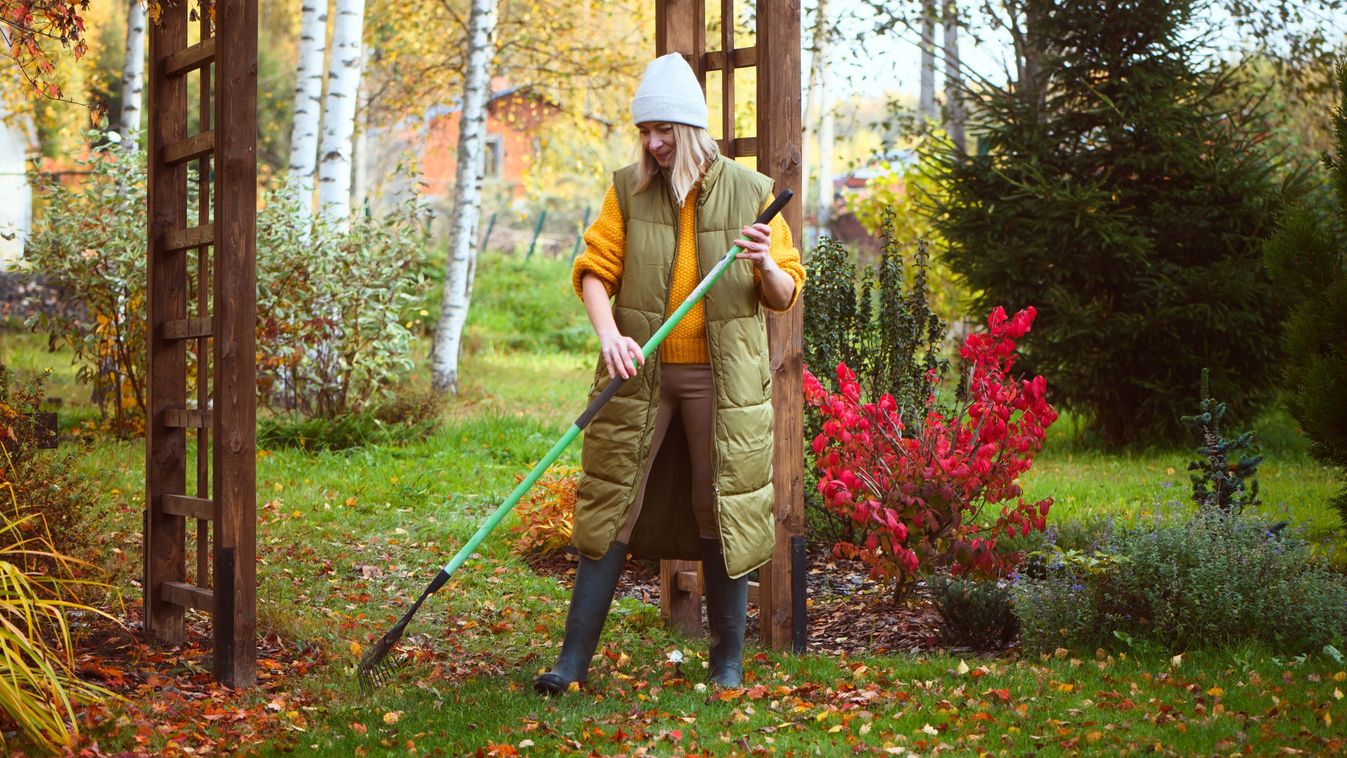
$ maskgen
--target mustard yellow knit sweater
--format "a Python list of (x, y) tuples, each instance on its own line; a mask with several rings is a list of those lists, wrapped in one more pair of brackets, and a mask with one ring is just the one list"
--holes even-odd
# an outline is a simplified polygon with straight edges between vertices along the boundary
[[(602, 280), (609, 295), (614, 295), (622, 279), (626, 249), (624, 224), (615, 189), (610, 187), (605, 196), (599, 216), (584, 235), (586, 250), (576, 260), (573, 267), (573, 287), (583, 298), (582, 280), (585, 273), (593, 273)], [(699, 187), (694, 187), (687, 196), (680, 211), (678, 242), (666, 315), (670, 315), (687, 298), (699, 281), (695, 245), (695, 212)], [(699, 301), (671, 331), (660, 347), (660, 360), (666, 363), (709, 363), (709, 355), (705, 335), (705, 305)], [(790, 229), (779, 214), (770, 222), (771, 238), (770, 251), (774, 262), (795, 281), (795, 293), (785, 311), (797, 301), (805, 275), (799, 252), (793, 245)], [(760, 279), (755, 268), (755, 281)], [(763, 306), (771, 308), (764, 299)]]

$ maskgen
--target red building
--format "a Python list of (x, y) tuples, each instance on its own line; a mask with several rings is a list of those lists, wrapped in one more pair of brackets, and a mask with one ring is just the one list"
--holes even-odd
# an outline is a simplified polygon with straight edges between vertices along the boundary
[[(488, 184), (493, 184), (514, 200), (524, 195), (523, 177), (532, 159), (539, 149), (538, 136), (543, 126), (561, 112), (559, 107), (525, 88), (496, 88), (504, 83), (500, 80), (492, 80), (493, 92), (487, 106), (487, 114), (484, 175)], [(422, 194), (447, 197), (455, 181), (461, 109), (457, 105), (443, 108), (428, 119), (422, 161)]]

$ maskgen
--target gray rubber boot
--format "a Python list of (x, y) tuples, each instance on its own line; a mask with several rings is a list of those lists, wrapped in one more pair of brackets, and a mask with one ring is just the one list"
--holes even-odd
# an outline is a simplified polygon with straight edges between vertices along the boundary
[(589, 666), (610, 608), (616, 585), (624, 567), (628, 545), (615, 541), (603, 558), (595, 560), (582, 556), (577, 570), (567, 617), (562, 648), (558, 661), (552, 670), (537, 677), (534, 683), (535, 692), (545, 695), (556, 695), (566, 692), (572, 682), (586, 683)]
[(719, 540), (705, 540), (701, 540), (702, 566), (710, 640), (710, 654), (709, 677), (714, 684), (726, 687), (740, 687), (743, 679), (742, 656), (746, 622), (748, 578), (730, 579), (726, 570), (724, 558)]

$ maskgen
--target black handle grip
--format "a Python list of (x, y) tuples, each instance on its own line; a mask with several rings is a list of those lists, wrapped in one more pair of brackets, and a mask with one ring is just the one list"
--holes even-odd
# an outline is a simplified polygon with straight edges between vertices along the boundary
[(574, 423), (578, 428), (583, 429), (591, 422), (598, 412), (619, 390), (626, 380), (622, 376), (614, 377), (601, 394), (594, 399)]
[(756, 224), (760, 223), (764, 224), (768, 223), (780, 212), (793, 196), (793, 191), (789, 189), (783, 189), (776, 197), (770, 205), (760, 213), (754, 223)]

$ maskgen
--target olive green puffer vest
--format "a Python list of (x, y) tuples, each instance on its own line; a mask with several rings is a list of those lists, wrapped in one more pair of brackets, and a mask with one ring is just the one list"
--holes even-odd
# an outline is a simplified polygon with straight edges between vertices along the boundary
[[(739, 577), (769, 561), (775, 544), (772, 475), (773, 416), (766, 328), (750, 262), (732, 264), (705, 297), (706, 334), (715, 387), (714, 480), (718, 528), (729, 575)], [(628, 381), (586, 428), (573, 543), (581, 553), (596, 559), (606, 552), (634, 503), (651, 445), (659, 395), (659, 361), (652, 357), (636, 378)], [(643, 345), (664, 322), (678, 235), (678, 208), (666, 183), (659, 180), (642, 193), (635, 193), (636, 168), (633, 164), (614, 173), (614, 184), (624, 220), (627, 240), (623, 273), (613, 309), (619, 332)], [(643, 506), (631, 540), (631, 551), (649, 557), (700, 560), (700, 550), (688, 484), (691, 480), (686, 437), (676, 416), (652, 468)], [(697, 200), (696, 243), (699, 278), (707, 273), (741, 237), (741, 228), (752, 222), (771, 194), (772, 180), (722, 157), (714, 162), (703, 177)], [(600, 358), (590, 396), (592, 400), (610, 381)]]

